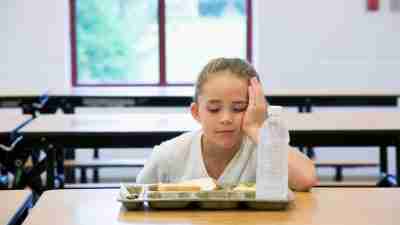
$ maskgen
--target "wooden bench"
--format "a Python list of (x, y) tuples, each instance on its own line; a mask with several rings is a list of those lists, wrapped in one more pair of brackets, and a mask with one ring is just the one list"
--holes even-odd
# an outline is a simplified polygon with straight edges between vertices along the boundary
[[(109, 160), (101, 159), (91, 159), (87, 160), (66, 160), (64, 163), (65, 168), (77, 168), (81, 170), (81, 183), (87, 183), (87, 169), (106, 168), (127, 168), (131, 167), (142, 168), (145, 162), (145, 159), (107, 159)], [(379, 163), (374, 161), (357, 161), (350, 160), (346, 161), (316, 161), (315, 163), (316, 167), (334, 167), (336, 171), (335, 176), (335, 181), (343, 181), (343, 168), (350, 168), (371, 167), (375, 167), (379, 166)]]
[[(64, 168), (79, 169), (81, 174), (80, 181), (82, 183), (87, 183), (87, 169), (110, 168), (139, 168), (143, 167), (146, 160), (144, 159), (88, 159), (86, 160), (73, 159), (69, 160), (64, 160)], [(30, 168), (32, 167), (32, 162), (30, 158), (25, 164), (25, 167)], [(97, 183), (99, 179), (94, 179), (94, 182)]]
[[(80, 181), (82, 183), (87, 183), (87, 169), (112, 168), (140, 168), (144, 166), (146, 159), (94, 159), (80, 160), (76, 159), (74, 160), (64, 160), (64, 168), (79, 169), (81, 174)], [(379, 163), (375, 161), (361, 160), (334, 160), (316, 160), (315, 164), (317, 168), (323, 168), (332, 167), (336, 169), (335, 175), (334, 184), (340, 184), (336, 182), (343, 181), (343, 169), (346, 168), (375, 167), (379, 166)], [(94, 182), (96, 183), (99, 181), (94, 178)], [(354, 185), (357, 186), (358, 184)]]
[(377, 187), (377, 185), (378, 181), (338, 181), (322, 181), (315, 187)]
[(336, 171), (335, 176), (335, 181), (342, 181), (343, 179), (343, 168), (350, 168), (369, 167), (375, 167), (379, 166), (379, 162), (373, 161), (369, 161), (365, 160), (363, 161), (359, 160), (355, 160), (339, 161), (341, 160), (335, 161), (324, 161), (320, 160), (315, 162), (316, 167), (334, 167)]
[[(87, 169), (110, 168), (139, 168), (143, 167), (146, 160), (144, 159), (96, 159), (78, 160), (74, 159), (76, 160), (65, 160), (64, 163), (64, 168), (66, 168), (79, 169), (81, 173), (80, 182), (83, 183), (87, 183)], [(98, 182), (98, 180), (94, 180), (94, 182)]]

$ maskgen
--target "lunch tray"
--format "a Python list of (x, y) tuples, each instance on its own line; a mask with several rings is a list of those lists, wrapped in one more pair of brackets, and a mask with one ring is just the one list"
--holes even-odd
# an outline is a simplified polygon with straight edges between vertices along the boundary
[(287, 200), (270, 199), (268, 200), (260, 200), (255, 198), (255, 191), (240, 191), (224, 190), (189, 192), (165, 191), (167, 192), (153, 191), (149, 190), (148, 185), (130, 184), (121, 184), (120, 191), (120, 195), (117, 199), (129, 210), (139, 210), (147, 208), (162, 209), (181, 209), (190, 207), (204, 209), (227, 209), (246, 208), (262, 210), (281, 210), (286, 209), (290, 202), (294, 201), (294, 194), (290, 191)]

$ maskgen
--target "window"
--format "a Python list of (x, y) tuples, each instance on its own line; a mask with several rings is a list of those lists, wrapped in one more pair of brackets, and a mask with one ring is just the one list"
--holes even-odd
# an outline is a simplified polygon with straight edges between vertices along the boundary
[(251, 15), (250, 11), (251, 0), (87, 0), (71, 0), (71, 18), (72, 73), (74, 86), (118, 86), (141, 85), (179, 85), (192, 84), (203, 66), (209, 59), (221, 56), (246, 58), (250, 61), (251, 51)]

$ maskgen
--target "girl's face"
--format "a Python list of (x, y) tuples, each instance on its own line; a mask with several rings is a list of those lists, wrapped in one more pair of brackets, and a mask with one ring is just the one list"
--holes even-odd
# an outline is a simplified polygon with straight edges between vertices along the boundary
[(202, 91), (198, 99), (198, 103), (193, 103), (191, 107), (191, 111), (194, 118), (202, 125), (203, 131), (202, 143), (204, 148), (211, 149), (220, 149), (229, 151), (230, 150), (234, 151), (239, 149), (243, 135), (242, 128), (242, 120), (248, 104), (248, 81), (245, 79), (239, 78), (227, 71), (222, 71), (217, 74), (212, 74), (207, 81), (203, 84)]

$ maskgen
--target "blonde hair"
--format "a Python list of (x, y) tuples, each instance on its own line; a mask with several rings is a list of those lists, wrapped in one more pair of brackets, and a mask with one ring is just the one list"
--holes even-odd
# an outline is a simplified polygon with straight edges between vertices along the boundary
[(198, 102), (199, 95), (201, 95), (203, 86), (207, 81), (209, 79), (215, 75), (219, 72), (224, 71), (229, 71), (233, 75), (238, 78), (244, 79), (248, 81), (252, 78), (256, 76), (258, 80), (260, 80), (258, 75), (255, 69), (251, 64), (244, 60), (239, 58), (215, 58), (210, 61), (204, 66), (199, 75), (195, 85), (195, 89), (194, 102)]

